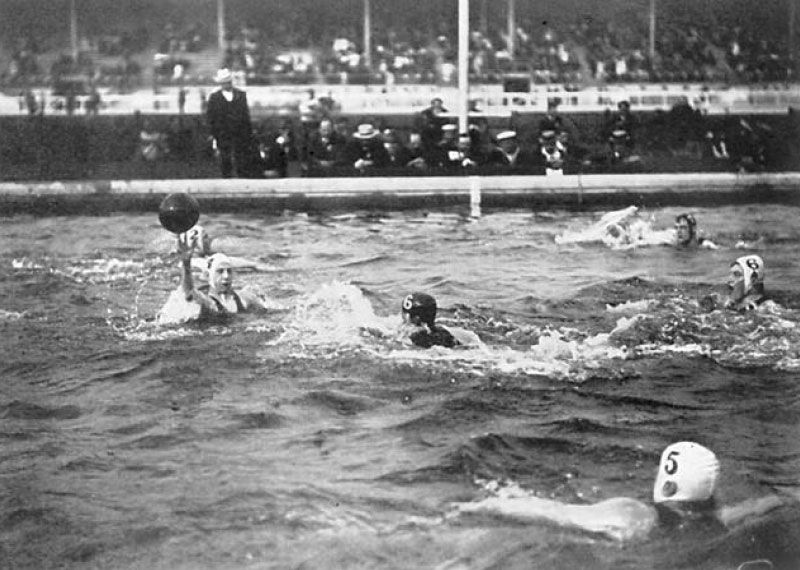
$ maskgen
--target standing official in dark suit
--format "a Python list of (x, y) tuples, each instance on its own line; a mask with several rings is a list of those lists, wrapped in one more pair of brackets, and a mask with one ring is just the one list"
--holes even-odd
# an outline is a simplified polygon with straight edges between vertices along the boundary
[(245, 92), (232, 86), (232, 73), (227, 69), (220, 69), (215, 77), (215, 81), (220, 87), (208, 96), (206, 115), (214, 146), (219, 155), (221, 172), (223, 177), (247, 177), (258, 176), (257, 157), (248, 104)]

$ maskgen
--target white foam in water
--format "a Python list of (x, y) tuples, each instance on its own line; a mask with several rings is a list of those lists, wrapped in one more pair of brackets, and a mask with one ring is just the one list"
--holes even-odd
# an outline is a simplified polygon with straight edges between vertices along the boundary
[(16, 270), (45, 271), (68, 278), (81, 283), (87, 282), (92, 283), (108, 283), (120, 281), (137, 280), (152, 274), (153, 270), (165, 266), (160, 260), (124, 260), (115, 258), (103, 259), (84, 259), (74, 261), (63, 270), (58, 268), (46, 265), (40, 262), (26, 258), (12, 260), (11, 267)]
[(628, 249), (641, 246), (668, 245), (674, 243), (675, 235), (673, 229), (657, 230), (652, 227), (653, 220), (644, 220), (638, 217), (638, 209), (635, 205), (623, 209), (606, 213), (600, 220), (588, 228), (577, 230), (568, 230), (555, 237), (555, 244), (602, 243), (611, 249)]
[(182, 288), (177, 288), (171, 292), (167, 300), (158, 314), (156, 320), (157, 324), (163, 326), (181, 324), (197, 320), (201, 312), (201, 307), (199, 303), (187, 301)]
[(0, 308), (0, 321), (13, 321), (21, 319), (24, 315), (24, 313), (13, 311), (8, 311)]
[(655, 356), (668, 354), (688, 356), (702, 356), (729, 367), (767, 367), (779, 370), (797, 371), (800, 360), (800, 327), (797, 322), (800, 315), (796, 310), (787, 309), (770, 301), (762, 305), (755, 311), (744, 313), (723, 309), (718, 309), (709, 313), (699, 312), (696, 301), (690, 299), (674, 298), (655, 303), (650, 301), (624, 304), (607, 310), (632, 315), (620, 317), (609, 335), (628, 344), (630, 354), (638, 356)]
[(587, 372), (610, 360), (624, 358), (628, 355), (624, 349), (613, 346), (609, 341), (609, 334), (601, 334), (578, 340), (566, 338), (569, 332), (553, 330), (544, 332), (530, 349), (522, 351), (506, 347), (487, 346), (474, 332), (459, 327), (447, 326), (462, 345), (455, 349), (436, 347), (425, 349), (412, 346), (405, 334), (399, 314), (386, 317), (376, 315), (370, 302), (358, 288), (351, 284), (336, 281), (325, 285), (300, 300), (285, 322), (283, 334), (267, 345), (299, 346), (302, 350), (295, 356), (308, 357), (308, 350), (314, 349), (315, 356), (321, 357), (320, 348), (332, 357), (341, 349), (357, 349), (383, 359), (423, 363), (427, 366), (444, 364), (464, 368), (477, 373), (487, 370), (509, 373), (532, 373), (573, 380), (582, 380)]
[(608, 334), (593, 335), (583, 340), (567, 340), (561, 331), (547, 331), (540, 336), (538, 342), (525, 351), (504, 347), (489, 346), (482, 343), (476, 347), (449, 349), (438, 347), (425, 350), (416, 348), (401, 350), (394, 350), (382, 355), (385, 358), (407, 361), (425, 361), (433, 363), (445, 362), (458, 364), (474, 372), (488, 370), (510, 374), (536, 374), (575, 381), (580, 381), (586, 378), (588, 372), (610, 360), (625, 358), (627, 354), (626, 350), (610, 345)]
[(384, 317), (376, 315), (370, 302), (364, 295), (362, 291), (352, 284), (335, 281), (328, 284), (323, 285), (316, 291), (299, 299), (284, 326), (284, 331), (279, 338), (269, 344), (299, 344), (303, 346), (332, 346), (343, 347), (362, 346), (368, 336), (393, 336), (400, 323), (399, 315)]

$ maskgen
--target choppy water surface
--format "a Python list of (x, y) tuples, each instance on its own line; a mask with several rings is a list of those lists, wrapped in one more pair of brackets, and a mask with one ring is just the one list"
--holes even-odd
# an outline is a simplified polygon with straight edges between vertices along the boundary
[[(753, 205), (696, 210), (701, 227), (722, 246), (718, 251), (681, 251), (662, 246), (613, 249), (596, 242), (555, 238), (589, 229), (602, 213), (495, 212), (473, 221), (455, 214), (396, 213), (326, 217), (203, 217), (220, 251), (265, 262), (269, 271), (237, 275), (238, 284), (256, 287), (275, 307), (266, 317), (245, 317), (229, 325), (157, 327), (152, 320), (178, 277), (171, 242), (154, 215), (95, 218), (17, 218), (0, 220), (0, 345), (1, 349), (0, 556), (7, 568), (382, 568), (413, 569), (731, 568), (764, 557), (776, 568), (795, 568), (800, 554), (800, 510), (794, 506), (800, 491), (800, 277), (798, 209)], [(660, 451), (668, 444), (686, 438), (713, 448), (723, 464), (718, 499), (724, 505), (777, 494), (786, 505), (715, 536), (658, 532), (648, 541), (630, 544), (551, 526), (454, 513), (453, 503), (482, 498), (499, 486), (517, 485), (527, 492), (568, 502), (593, 502), (621, 495), (649, 501)], [(443, 324), (476, 332), (483, 344), (451, 351), (414, 349), (394, 339), (401, 298), (415, 289), (436, 295)], [(697, 300), (723, 289), (730, 261), (746, 252), (736, 242), (766, 259), (768, 288), (779, 302), (754, 315), (702, 310)], [(678, 209), (639, 212), (653, 229), (670, 227)]]

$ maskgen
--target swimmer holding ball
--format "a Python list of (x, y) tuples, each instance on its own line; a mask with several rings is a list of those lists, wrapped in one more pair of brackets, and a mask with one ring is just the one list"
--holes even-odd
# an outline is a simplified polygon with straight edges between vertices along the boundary
[(206, 258), (206, 268), (208, 275), (208, 285), (203, 287), (195, 287), (192, 272), (192, 258), (196, 245), (190, 242), (188, 232), (199, 218), (199, 206), (194, 198), (185, 194), (174, 194), (166, 197), (159, 210), (159, 218), (164, 228), (177, 235), (177, 248), (182, 264), (182, 277), (180, 286), (170, 297), (158, 315), (158, 321), (162, 323), (180, 322), (217, 315), (225, 315), (248, 312), (258, 312), (266, 310), (264, 302), (253, 292), (247, 290), (237, 291), (233, 288), (234, 278), (234, 270), (231, 261), (225, 254), (217, 253)]

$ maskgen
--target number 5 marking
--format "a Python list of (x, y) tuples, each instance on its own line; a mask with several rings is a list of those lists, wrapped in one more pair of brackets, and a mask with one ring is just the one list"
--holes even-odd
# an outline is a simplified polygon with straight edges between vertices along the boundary
[(665, 472), (669, 475), (673, 475), (677, 472), (678, 468), (678, 464), (674, 456), (681, 454), (677, 451), (671, 451), (668, 455), (666, 461), (665, 468)]

